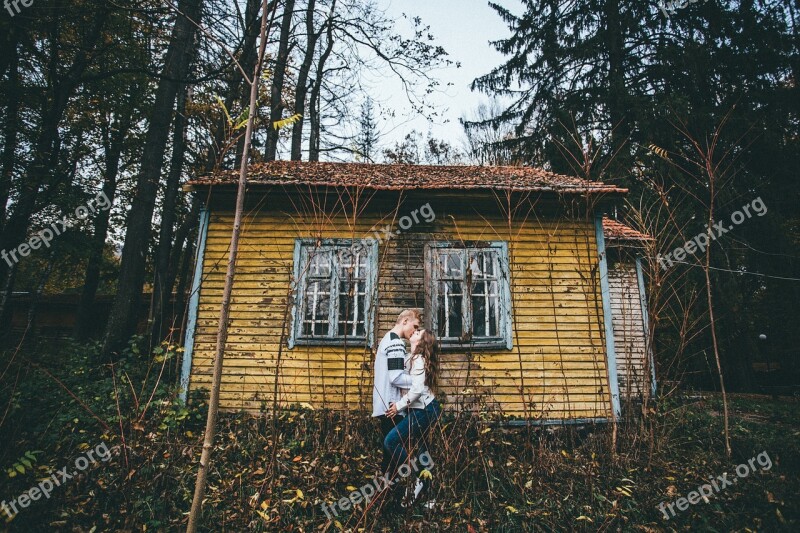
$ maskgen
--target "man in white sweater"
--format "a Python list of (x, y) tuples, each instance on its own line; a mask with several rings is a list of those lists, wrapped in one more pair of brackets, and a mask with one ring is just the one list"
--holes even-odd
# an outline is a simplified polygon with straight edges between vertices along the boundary
[[(395, 426), (399, 420), (386, 417), (386, 411), (390, 408), (390, 404), (397, 402), (402, 396), (401, 390), (411, 388), (411, 377), (405, 370), (405, 364), (408, 357), (405, 342), (420, 326), (421, 312), (417, 309), (405, 309), (398, 317), (395, 325), (382, 339), (379, 344), (374, 365), (373, 407), (372, 416), (379, 420), (381, 431), (381, 447), (386, 436)], [(384, 448), (381, 473), (385, 473), (391, 458)], [(398, 416), (402, 416), (408, 411), (404, 409), (398, 412)]]

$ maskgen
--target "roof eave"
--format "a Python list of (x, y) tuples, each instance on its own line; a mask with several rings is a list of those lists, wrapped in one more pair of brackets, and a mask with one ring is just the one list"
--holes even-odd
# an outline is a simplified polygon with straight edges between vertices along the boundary
[[(611, 194), (625, 195), (630, 191), (626, 188), (615, 187), (603, 188), (590, 188), (586, 189), (576, 188), (530, 187), (507, 187), (487, 186), (483, 187), (477, 186), (469, 187), (447, 186), (423, 187), (397, 187), (368, 185), (348, 185), (313, 183), (266, 183), (259, 181), (249, 181), (247, 186), (270, 187), (318, 187), (341, 188), (362, 188), (383, 191), (489, 191), (507, 191), (519, 193), (534, 192), (543, 192), (561, 194), (588, 195)], [(182, 187), (183, 192), (192, 192), (213, 187), (234, 188), (239, 184), (235, 181), (223, 182), (205, 182), (197, 180), (193, 180), (185, 183)]]

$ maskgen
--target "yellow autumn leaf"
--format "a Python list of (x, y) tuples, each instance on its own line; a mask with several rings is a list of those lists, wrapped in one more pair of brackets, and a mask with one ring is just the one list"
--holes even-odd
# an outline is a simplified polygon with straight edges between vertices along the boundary
[(517, 514), (518, 512), (518, 510), (512, 506), (508, 505), (506, 506), (506, 510), (512, 513)]
[(303, 115), (299, 113), (287, 118), (273, 122), (273, 128), (277, 130), (282, 129), (297, 122)]
[(346, 485), (346, 490), (353, 492), (358, 490), (355, 486), (349, 485), (347, 487)]
[(654, 144), (649, 144), (648, 148), (657, 155), (662, 158), (668, 161), (670, 160), (669, 158), (668, 151), (662, 148), (661, 148)]
[(223, 101), (218, 95), (214, 95), (219, 105), (223, 111), (226, 117), (227, 123), (228, 121), (229, 126), (233, 124), (233, 120), (228, 111), (228, 110)]
[(485, 434), (491, 431), (491, 428), (485, 428), (481, 433), (481, 434)]

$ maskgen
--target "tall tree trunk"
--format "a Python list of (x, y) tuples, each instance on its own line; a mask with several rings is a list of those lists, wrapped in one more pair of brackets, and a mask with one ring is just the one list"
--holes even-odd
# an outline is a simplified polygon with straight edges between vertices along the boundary
[(612, 163), (612, 168), (617, 170), (615, 174), (626, 175), (630, 165), (630, 159), (627, 155), (625, 149), (619, 149), (627, 142), (629, 135), (629, 127), (627, 114), (627, 104), (625, 80), (625, 66), (624, 62), (625, 52), (624, 42), (625, 34), (620, 19), (620, 9), (619, 0), (607, 0), (606, 5), (606, 42), (608, 53), (608, 71), (607, 101), (611, 131), (612, 153), (616, 154)]
[(197, 228), (200, 209), (200, 202), (196, 195), (192, 203), (192, 207), (190, 211), (176, 233), (175, 246), (176, 251), (170, 263), (168, 278), (171, 286), (177, 285), (173, 302), (170, 311), (170, 323), (177, 327), (181, 334), (182, 339), (184, 317), (186, 316), (185, 309), (187, 280), (185, 279), (187, 275), (191, 276), (191, 264), (187, 265), (186, 262), (192, 263), (193, 256), (187, 254), (193, 254), (194, 244), (192, 236)]
[(0, 281), (2, 281), (2, 292), (0, 292), (0, 310), (4, 310), (0, 315), (0, 346), (4, 346), (11, 340), (11, 332), (12, 312), (13, 308), (11, 304), (12, 292), (16, 276), (17, 268), (18, 263), (13, 263), (11, 267), (7, 269)]
[(325, 64), (333, 49), (333, 25), (332, 18), (333, 12), (331, 12), (331, 18), (329, 18), (327, 29), (327, 44), (318, 61), (316, 72), (316, 77), (312, 82), (312, 88), (310, 97), (309, 120), (310, 127), (309, 150), (309, 161), (319, 161), (320, 145), (320, 130), (321, 126), (320, 113), (320, 101), (321, 89), (324, 73)]
[[(179, 94), (175, 121), (173, 129), (172, 154), (170, 168), (165, 186), (163, 209), (154, 269), (153, 297), (151, 312), (151, 344), (156, 344), (160, 342), (164, 333), (162, 326), (164, 310), (169, 301), (172, 290), (172, 285), (168, 278), (171, 253), (173, 246), (173, 238), (180, 178), (184, 165), (186, 141), (185, 137), (186, 119), (185, 115), (186, 93), (185, 87)], [(175, 248), (179, 254), (181, 249)]]
[(2, 232), (7, 212), (7, 204), (9, 199), (16, 157), (16, 151), (18, 142), (19, 122), (19, 60), (17, 47), (15, 42), (7, 55), (10, 70), (7, 89), (5, 92), (7, 100), (6, 105), (7, 112), (5, 117), (4, 132), (4, 143), (2, 157), (2, 168), (0, 172), (0, 232)]
[(294, 113), (302, 116), (293, 124), (291, 148), (291, 161), (298, 161), (302, 160), (302, 151), (303, 129), (305, 118), (305, 106), (308, 89), (308, 78), (313, 61), (317, 43), (321, 33), (314, 30), (314, 19), (316, 0), (308, 0), (305, 18), (306, 32), (306, 49), (303, 61), (299, 68), (295, 96), (295, 104)]
[(8, 51), (7, 53), (0, 55), (0, 79), (4, 76), (8, 68), (11, 72), (10, 77), (15, 75), (14, 73), (17, 69), (18, 53), (17, 48), (19, 41), (19, 34), (25, 34), (24, 22), (18, 25), (16, 23), (11, 25), (3, 40), (1, 48)]
[(267, 141), (265, 157), (267, 161), (275, 160), (280, 131), (272, 126), (274, 122), (281, 120), (283, 109), (282, 95), (289, 49), (289, 38), (291, 34), (295, 0), (285, 0), (284, 12), (282, 18), (278, 52), (275, 69), (273, 76), (270, 94), (270, 123), (267, 129)]
[[(242, 48), (242, 53), (239, 59), (240, 68), (246, 72), (252, 72), (257, 58), (257, 40), (260, 29), (259, 17), (261, 0), (247, 0), (245, 15), (245, 33)], [(238, 67), (233, 73), (229, 87), (229, 95), (231, 103), (238, 98), (241, 103), (242, 108), (249, 105), (250, 86), (243, 77)], [(241, 163), (241, 158), (243, 153), (244, 141), (243, 135), (239, 140), (236, 147), (235, 164), (238, 168)], [(273, 0), (273, 3), (279, 1)]]
[(258, 57), (252, 79), (248, 120), (245, 135), (244, 153), (242, 158), (237, 193), (234, 223), (230, 243), (229, 256), (220, 312), (208, 413), (201, 456), (199, 463), (195, 489), (187, 527), (187, 533), (196, 532), (200, 517), (214, 441), (215, 429), (219, 406), (220, 388), (224, 355), (227, 338), (228, 318), (234, 278), (240, 230), (243, 215), (250, 147), (257, 103), (258, 88), (267, 40), (267, 0), (263, 0), (259, 50)]
[(192, 199), (191, 206), (189, 211), (175, 233), (174, 245), (173, 249), (177, 252), (171, 258), (169, 268), (167, 272), (167, 282), (170, 287), (174, 287), (175, 282), (178, 276), (181, 265), (181, 258), (185, 245), (191, 234), (197, 226), (201, 203), (199, 198), (195, 195)]
[(199, 228), (196, 222), (189, 234), (188, 233), (179, 272), (177, 274), (177, 283), (175, 303), (174, 309), (176, 317), (180, 312), (180, 338), (182, 339), (185, 334), (185, 329), (187, 317), (188, 288), (190, 287), (193, 274), (192, 268), (195, 250), (196, 230)]
[[(111, 208), (98, 212), (95, 219), (88, 260), (77, 316), (74, 334), (77, 339), (87, 339), (94, 328), (93, 312), (96, 294), (99, 287), (100, 275), (106, 239), (110, 222)], [(131, 127), (133, 112), (133, 100), (127, 105), (127, 111), (122, 118), (109, 125), (111, 131), (106, 133), (104, 145), (105, 157), (105, 167), (102, 190), (109, 203), (113, 204), (117, 188), (119, 168), (125, 139)]]
[(150, 118), (141, 160), (136, 192), (128, 218), (117, 292), (110, 314), (103, 346), (103, 353), (118, 352), (135, 331), (145, 274), (146, 257), (151, 231), (151, 225), (164, 157), (169, 136), (169, 126), (172, 119), (173, 106), (180, 87), (188, 74), (194, 47), (195, 22), (199, 22), (202, 8), (202, 0), (180, 0), (178, 4), (180, 12), (175, 21), (166, 58)]
[[(4, 141), (2, 157), (2, 167), (0, 175), (0, 235), (4, 231), (7, 214), (7, 205), (10, 197), (16, 158), (16, 151), (18, 142), (19, 122), (19, 62), (17, 46), (15, 41), (7, 56), (9, 71), (5, 121), (4, 128)], [(0, 260), (0, 291), (0, 333), (0, 347), (8, 340), (4, 338), (10, 331), (10, 327), (6, 327), (11, 319), (11, 312), (10, 301), (14, 283), (16, 263), (7, 260)], [(10, 33), (15, 32), (13, 26)]]

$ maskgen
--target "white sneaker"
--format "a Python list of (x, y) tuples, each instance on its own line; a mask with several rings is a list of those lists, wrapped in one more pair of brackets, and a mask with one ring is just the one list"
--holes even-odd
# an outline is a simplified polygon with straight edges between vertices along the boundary
[(415, 484), (413, 496), (413, 500), (411, 501), (416, 501), (419, 495), (422, 491), (424, 487), (424, 484), (421, 479), (417, 478)]
[(406, 494), (401, 504), (402, 508), (408, 508), (413, 506), (424, 487), (424, 483), (417, 477), (413, 491), (407, 489)]

